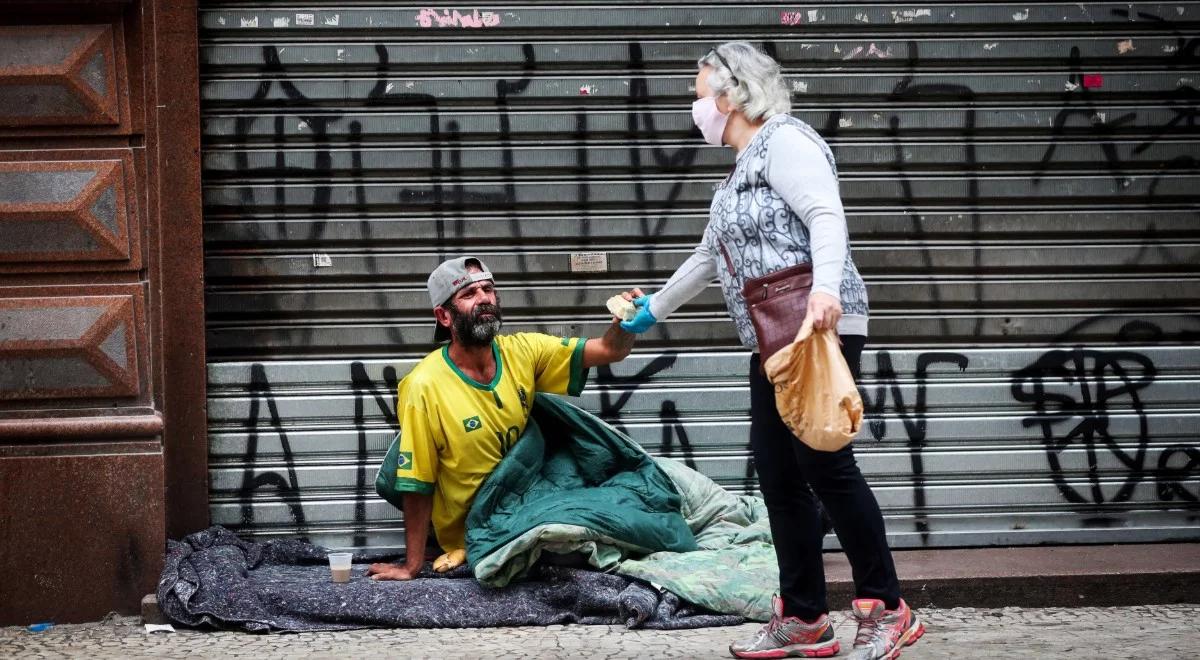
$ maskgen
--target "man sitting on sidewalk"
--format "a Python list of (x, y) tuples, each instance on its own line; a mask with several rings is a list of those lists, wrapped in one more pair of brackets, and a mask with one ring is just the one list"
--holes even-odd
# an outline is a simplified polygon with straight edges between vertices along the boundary
[[(601, 339), (563, 338), (537, 333), (499, 334), (503, 317), (493, 277), (480, 259), (460, 256), (441, 263), (428, 278), (428, 288), (436, 320), (435, 341), (450, 340), (448, 344), (426, 356), (400, 383), (398, 393), (399, 443), (394, 490), (403, 492), (407, 552), (405, 564), (375, 563), (367, 571), (376, 580), (411, 580), (422, 568), (429, 524), (432, 519), (437, 542), (445, 553), (433, 563), (436, 570), (445, 571), (465, 563), (465, 520), (476, 492), (525, 430), (536, 393), (579, 395), (589, 368), (623, 360), (633, 347), (634, 335), (622, 330), (616, 318)], [(624, 295), (628, 300), (643, 294), (637, 289)]]

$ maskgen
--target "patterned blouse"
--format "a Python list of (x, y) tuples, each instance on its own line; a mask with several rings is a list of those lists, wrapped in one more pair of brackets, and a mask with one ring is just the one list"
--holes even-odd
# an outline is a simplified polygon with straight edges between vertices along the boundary
[[(823, 290), (840, 299), (844, 315), (838, 327), (839, 334), (867, 334), (868, 302), (865, 286), (850, 255), (846, 238), (845, 220), (836, 188), (837, 172), (833, 154), (823, 139), (809, 125), (787, 114), (769, 118), (739, 156), (733, 172), (716, 187), (710, 210), (710, 220), (697, 253), (707, 253), (720, 281), (726, 303), (744, 347), (757, 349), (757, 339), (741, 292), (746, 279), (758, 277), (794, 265), (813, 262), (813, 253), (843, 255), (840, 264), (814, 264), (814, 291)], [(803, 178), (797, 158), (812, 154), (812, 144), (816, 144), (832, 172), (832, 190), (804, 191), (805, 186), (815, 187)], [(845, 246), (832, 245), (829, 252), (816, 251), (810, 237), (810, 224), (816, 220), (840, 224), (840, 232), (828, 237)], [(732, 274), (726, 266), (720, 248), (726, 249), (734, 265)], [(768, 176), (777, 183), (775, 188), (768, 183)], [(805, 143), (796, 143), (798, 134)], [(797, 154), (798, 145), (806, 148)]]

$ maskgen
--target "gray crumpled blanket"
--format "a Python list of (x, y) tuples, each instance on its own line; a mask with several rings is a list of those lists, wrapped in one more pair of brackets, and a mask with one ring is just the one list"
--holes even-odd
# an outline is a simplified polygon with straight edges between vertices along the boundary
[(179, 541), (169, 541), (164, 569), (157, 588), (159, 607), (176, 624), (262, 632), (328, 631), (370, 627), (484, 627), (567, 624), (624, 624), (627, 628), (679, 629), (742, 624), (741, 616), (713, 614), (636, 579), (590, 570), (539, 564), (526, 579), (498, 589), (480, 585), (465, 566), (443, 575), (427, 571), (409, 582), (374, 581), (364, 576), (367, 564), (395, 557), (357, 553), (350, 584), (331, 583), (325, 549), (296, 539), (258, 543), (246, 541), (217, 525)]

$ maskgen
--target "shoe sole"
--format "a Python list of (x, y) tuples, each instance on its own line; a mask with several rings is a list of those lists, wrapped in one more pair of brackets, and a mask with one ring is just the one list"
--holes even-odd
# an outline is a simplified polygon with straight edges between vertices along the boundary
[(914, 644), (922, 637), (925, 632), (924, 624), (914, 615), (914, 623), (901, 635), (892, 651), (886, 655), (882, 656), (881, 660), (894, 660), (900, 656), (903, 649)]
[(821, 645), (811, 645), (783, 647), (761, 651), (754, 651), (740, 652), (730, 651), (734, 657), (748, 659), (766, 659), (796, 657), (831, 657), (840, 652), (840, 643), (835, 639), (831, 644)]

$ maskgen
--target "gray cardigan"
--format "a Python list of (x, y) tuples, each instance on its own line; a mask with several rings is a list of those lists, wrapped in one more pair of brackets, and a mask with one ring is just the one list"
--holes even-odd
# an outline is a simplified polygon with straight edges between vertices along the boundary
[[(789, 115), (776, 115), (767, 121), (738, 156), (735, 167), (725, 181), (716, 186), (704, 237), (692, 254), (653, 297), (650, 312), (661, 321), (708, 286), (714, 278), (719, 279), (727, 306), (744, 346), (755, 351), (758, 343), (741, 292), (745, 280), (805, 262), (813, 264), (814, 290), (839, 298), (844, 314), (838, 325), (839, 335), (867, 335), (869, 310), (865, 286), (851, 258), (845, 217), (838, 190), (836, 166), (832, 152), (822, 138), (807, 124)], [(720, 251), (723, 245), (734, 263), (734, 273), (729, 272)]]

